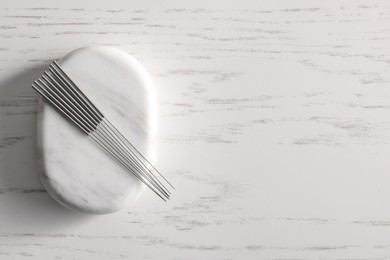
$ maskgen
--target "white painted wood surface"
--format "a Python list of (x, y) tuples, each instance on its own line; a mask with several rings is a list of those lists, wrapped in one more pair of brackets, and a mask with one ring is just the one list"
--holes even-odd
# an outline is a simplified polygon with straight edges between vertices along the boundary
[[(390, 1), (145, 1), (22, 1), (2, 0), (0, 11), (0, 259), (212, 259), (390, 259)], [(157, 166), (167, 174), (177, 187), (174, 199), (165, 205), (150, 192), (122, 212), (105, 216), (86, 216), (73, 213), (59, 206), (42, 188), (37, 178), (35, 148), (35, 128), (37, 96), (30, 87), (31, 83), (51, 61), (78, 47), (95, 44), (111, 45), (124, 49), (139, 59), (151, 74), (157, 88), (159, 112), (159, 154)]]

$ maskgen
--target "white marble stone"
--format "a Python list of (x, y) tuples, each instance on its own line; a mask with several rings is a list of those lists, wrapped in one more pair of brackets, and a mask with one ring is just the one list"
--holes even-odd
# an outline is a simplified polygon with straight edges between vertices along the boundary
[[(47, 191), (60, 203), (69, 209), (94, 214), (103, 214), (110, 213), (123, 209), (138, 197), (144, 189), (144, 185), (111, 157), (90, 138), (41, 99), (39, 103), (37, 130), (38, 153), (40, 169), (40, 178)], [(98, 46), (81, 48), (73, 51), (60, 60), (62, 67), (78, 86), (116, 127), (153, 162), (156, 155), (157, 116), (155, 90), (152, 82), (147, 72), (138, 61), (124, 51), (112, 47)]]

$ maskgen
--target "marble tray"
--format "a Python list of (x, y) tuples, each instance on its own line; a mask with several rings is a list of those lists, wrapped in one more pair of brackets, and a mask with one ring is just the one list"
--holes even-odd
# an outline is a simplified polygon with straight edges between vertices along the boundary
[[(106, 214), (120, 210), (127, 206), (139, 196), (144, 189), (144, 185), (96, 144), (89, 137), (42, 100), (40, 100), (38, 107), (37, 140), (40, 178), (44, 186), (54, 199), (64, 206), (72, 210), (93, 214)], [(156, 156), (157, 115), (155, 90), (149, 75), (140, 63), (127, 53), (112, 47), (94, 46), (74, 50), (62, 58), (59, 62), (65, 71), (91, 100), (120, 131), (153, 163)]]

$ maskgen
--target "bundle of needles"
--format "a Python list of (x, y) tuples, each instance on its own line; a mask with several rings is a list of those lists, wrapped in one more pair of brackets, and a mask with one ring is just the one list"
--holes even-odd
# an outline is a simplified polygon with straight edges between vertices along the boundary
[[(47, 102), (59, 111), (62, 115), (66, 117), (91, 138), (102, 148), (118, 162), (161, 198), (165, 201), (169, 199), (171, 194), (167, 187), (168, 186), (174, 189), (172, 185), (140, 152), (96, 107), (79, 88), (64, 71), (55, 59), (40, 78), (31, 85)], [(165, 186), (162, 181), (166, 184)]]

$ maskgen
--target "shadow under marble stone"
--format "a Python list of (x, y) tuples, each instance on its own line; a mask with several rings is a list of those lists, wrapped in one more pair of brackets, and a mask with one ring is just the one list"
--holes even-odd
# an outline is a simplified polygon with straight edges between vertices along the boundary
[(39, 68), (32, 68), (7, 78), (0, 78), (0, 220), (4, 225), (4, 231), (13, 230), (17, 227), (25, 231), (39, 230), (41, 232), (49, 232), (62, 226), (70, 225), (85, 221), (89, 216), (82, 214), (70, 211), (60, 205), (45, 191), (38, 178), (37, 171), (36, 142), (36, 112), (38, 99), (38, 95), (31, 87), (31, 83), (41, 75), (46, 66)]

